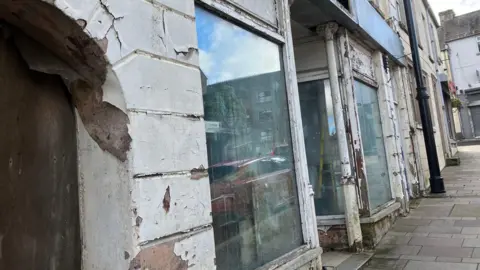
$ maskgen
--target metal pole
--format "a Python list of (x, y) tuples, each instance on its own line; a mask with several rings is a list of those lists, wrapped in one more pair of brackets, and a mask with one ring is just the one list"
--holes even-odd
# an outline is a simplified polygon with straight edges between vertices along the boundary
[(431, 193), (445, 193), (444, 182), (440, 172), (433, 128), (429, 105), (429, 95), (423, 81), (421, 65), (418, 49), (418, 43), (415, 28), (411, 0), (404, 0), (406, 18), (408, 27), (410, 43), (415, 74), (417, 85), (417, 98), (419, 106), (425, 143), (430, 175), (430, 179)]

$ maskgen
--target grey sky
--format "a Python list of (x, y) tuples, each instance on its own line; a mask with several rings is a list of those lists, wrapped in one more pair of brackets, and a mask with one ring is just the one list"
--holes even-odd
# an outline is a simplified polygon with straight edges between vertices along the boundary
[[(455, 11), (456, 15), (459, 15), (467, 13), (478, 10), (480, 9), (480, 0), (429, 0), (430, 4), (432, 7), (438, 18), (438, 13), (442, 11), (444, 11), (448, 9), (452, 9)], [(417, 0), (412, 0), (415, 1)]]

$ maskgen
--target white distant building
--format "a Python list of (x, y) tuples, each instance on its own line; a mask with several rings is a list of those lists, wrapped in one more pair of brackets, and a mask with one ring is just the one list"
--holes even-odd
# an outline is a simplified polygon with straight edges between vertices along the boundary
[(439, 30), (439, 35), (442, 43), (448, 53), (448, 58), (451, 69), (452, 76), (457, 88), (459, 96), (462, 101), (462, 108), (460, 108), (460, 114), (462, 126), (462, 133), (464, 138), (471, 138), (480, 136), (480, 22), (480, 11), (476, 11), (460, 16), (456, 16), (453, 10), (448, 10), (440, 13), (441, 22), (442, 26)]

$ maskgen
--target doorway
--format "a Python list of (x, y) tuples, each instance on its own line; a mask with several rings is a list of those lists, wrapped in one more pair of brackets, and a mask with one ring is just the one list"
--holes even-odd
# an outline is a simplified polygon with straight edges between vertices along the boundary
[(480, 137), (480, 106), (472, 106), (470, 107), (469, 107), (472, 119), (474, 130), (474, 137)]
[(357, 100), (357, 104), (360, 127), (364, 152), (364, 158), (366, 166), (369, 195), (370, 208), (375, 209), (392, 200), (392, 194), (388, 168), (385, 144), (383, 133), (377, 89), (371, 87), (359, 81), (355, 80), (354, 82), (355, 96)]
[(314, 190), (314, 197), (316, 216), (339, 216), (344, 214), (344, 201), (341, 183), (341, 164), (340, 152), (338, 148), (338, 142), (329, 80), (316, 80), (298, 83), (303, 127), (308, 169), (310, 181)]
[(67, 90), (59, 77), (31, 71), (23, 60), (16, 48), (13, 39), (0, 36), (0, 114), (2, 118), (0, 124), (0, 269), (70, 269), (75, 270), (80, 269), (81, 259), (77, 170), (76, 129), (74, 110)]

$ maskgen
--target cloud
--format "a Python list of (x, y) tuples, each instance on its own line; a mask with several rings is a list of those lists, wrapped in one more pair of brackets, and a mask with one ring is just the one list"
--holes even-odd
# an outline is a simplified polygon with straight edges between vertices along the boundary
[(479, 10), (480, 8), (480, 1), (478, 0), (433, 0), (429, 1), (438, 19), (438, 13), (449, 9), (453, 9), (455, 11), (456, 15), (460, 15), (474, 11)]
[(214, 59), (212, 55), (208, 52), (204, 50), (200, 49), (199, 48), (199, 53), (201, 61), (201, 68), (205, 75), (210, 74), (211, 74), (214, 64)]
[[(209, 84), (240, 78), (278, 71), (281, 69), (281, 63), (279, 46), (267, 40), (224, 20), (214, 16), (200, 13), (200, 16), (205, 16), (204, 21), (208, 21), (209, 25), (205, 24), (205, 27), (209, 27), (212, 31), (199, 37), (203, 46), (200, 50), (200, 60), (202, 71), (206, 74)], [(207, 31), (201, 31), (203, 34)]]

